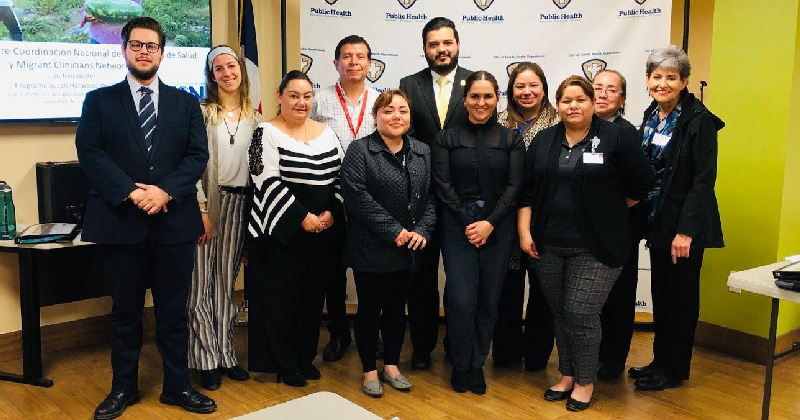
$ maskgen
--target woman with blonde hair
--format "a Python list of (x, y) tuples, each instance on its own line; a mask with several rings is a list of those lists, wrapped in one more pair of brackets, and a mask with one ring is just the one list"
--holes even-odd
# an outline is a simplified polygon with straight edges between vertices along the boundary
[(197, 241), (197, 250), (189, 303), (189, 367), (200, 370), (201, 385), (208, 390), (219, 389), (221, 381), (220, 373), (225, 373), (229, 378), (241, 381), (249, 379), (249, 373), (238, 365), (233, 344), (234, 323), (238, 308), (233, 298), (234, 286), (239, 270), (244, 238), (244, 220), (247, 203), (249, 179), (247, 153), (254, 130), (262, 118), (253, 108), (249, 95), (249, 82), (243, 60), (229, 46), (221, 45), (210, 50), (206, 63), (206, 97), (202, 104), (208, 139), (209, 159), (207, 168), (197, 186), (199, 204), (205, 231)]

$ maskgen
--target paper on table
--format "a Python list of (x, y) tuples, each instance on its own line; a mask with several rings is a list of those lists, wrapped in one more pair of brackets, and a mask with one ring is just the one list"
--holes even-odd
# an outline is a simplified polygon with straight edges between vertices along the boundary
[(800, 263), (800, 254), (797, 255), (785, 257), (786, 261), (794, 262), (796, 263)]

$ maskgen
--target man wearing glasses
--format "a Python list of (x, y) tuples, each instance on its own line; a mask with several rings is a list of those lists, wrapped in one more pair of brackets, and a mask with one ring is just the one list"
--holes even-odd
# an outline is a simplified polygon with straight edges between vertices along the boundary
[(191, 95), (161, 82), (157, 75), (165, 40), (161, 25), (151, 17), (141, 17), (129, 21), (122, 29), (122, 54), (126, 61), (128, 74), (123, 82), (90, 92), (86, 96), (76, 134), (76, 144), (79, 162), (91, 182), (82, 239), (100, 244), (100, 263), (112, 289), (113, 306), (111, 314), (111, 362), (113, 374), (111, 392), (95, 411), (94, 419), (111, 419), (120, 416), (125, 408), (139, 401), (138, 383), (138, 361), (142, 345), (142, 312), (146, 289), (151, 288), (156, 318), (156, 343), (162, 359), (164, 374), (160, 403), (179, 406), (191, 412), (208, 413), (216, 410), (215, 402), (192, 388), (189, 381), (188, 360), (187, 302), (194, 255), (194, 241), (204, 232), (196, 198), (196, 183), (205, 169), (208, 158), (206, 131), (198, 101)]
[[(613, 287), (601, 312), (602, 339), (600, 349), (600, 367), (598, 371), (598, 379), (605, 381), (612, 381), (617, 379), (623, 371), (630, 348), (634, 325), (636, 292), (638, 280), (639, 243), (645, 232), (646, 215), (643, 204), (637, 204), (629, 209), (632, 222), (631, 252), (620, 275)], [(632, 141), (642, 141), (638, 131), (630, 122), (623, 118), (627, 85), (624, 77), (619, 71), (607, 69), (598, 73), (592, 82), (595, 94), (595, 112), (599, 117), (619, 125)]]

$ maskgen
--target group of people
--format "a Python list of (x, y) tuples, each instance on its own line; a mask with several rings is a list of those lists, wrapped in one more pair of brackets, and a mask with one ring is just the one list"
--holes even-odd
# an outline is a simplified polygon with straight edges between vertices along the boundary
[[(399, 370), (406, 325), (410, 325), (413, 369), (428, 369), (439, 337), (438, 267), (441, 254), (446, 275), (444, 306), (446, 318), (445, 353), (452, 366), (451, 385), (455, 392), (486, 393), (483, 367), (490, 352), (498, 369), (523, 362), (528, 372), (546, 368), (555, 339), (562, 379), (543, 393), (547, 401), (564, 401), (571, 412), (589, 407), (597, 380), (614, 380), (622, 374), (632, 338), (640, 240), (645, 239), (650, 250), (655, 334), (652, 364), (628, 369), (637, 389), (655, 391), (678, 386), (688, 379), (694, 334), (699, 312), (699, 277), (704, 249), (724, 246), (715, 194), (717, 132), (724, 124), (686, 89), (691, 67), (685, 53), (673, 46), (655, 50), (647, 60), (645, 75), (652, 102), (638, 130), (623, 118), (627, 83), (620, 72), (605, 69), (591, 80), (571, 75), (557, 86), (553, 105), (543, 68), (525, 61), (512, 70), (506, 90), (508, 108), (497, 114), (500, 87), (492, 73), (459, 67), (459, 35), (452, 20), (437, 16), (421, 32), (428, 67), (401, 80), (398, 88), (379, 93), (365, 84), (372, 54), (367, 40), (354, 34), (341, 40), (334, 51), (338, 82), (315, 93), (309, 76), (295, 69), (285, 74), (277, 90), (278, 115), (265, 122), (253, 109), (244, 62), (228, 45), (213, 47), (206, 58), (207, 97), (200, 103), (157, 79), (164, 46), (163, 30), (152, 18), (134, 18), (122, 29), (122, 49), (129, 71), (126, 81), (88, 93), (76, 136), (79, 159), (92, 184), (82, 238), (103, 244), (103, 266), (113, 283), (112, 336), (112, 391), (95, 411), (95, 419), (113, 419), (139, 400), (136, 371), (142, 342), (141, 316), (145, 289), (152, 288), (157, 322), (156, 341), (164, 362), (164, 387), (159, 401), (202, 414), (216, 410), (216, 403), (189, 385), (189, 368), (199, 370), (202, 388), (219, 389), (223, 377), (246, 381), (250, 374), (236, 360), (232, 330), (237, 310), (232, 294), (244, 249), (247, 255), (246, 291), (249, 301), (248, 370), (277, 374), (278, 382), (299, 387), (323, 376), (315, 366), (324, 304), (330, 317), (323, 361), (341, 360), (352, 340), (345, 312), (346, 269), (352, 268), (359, 303), (353, 331), (363, 371), (362, 392), (375, 398), (384, 395), (383, 383), (399, 391), (411, 391), (412, 381)], [(522, 315), (526, 273), (530, 292), (523, 324)]]

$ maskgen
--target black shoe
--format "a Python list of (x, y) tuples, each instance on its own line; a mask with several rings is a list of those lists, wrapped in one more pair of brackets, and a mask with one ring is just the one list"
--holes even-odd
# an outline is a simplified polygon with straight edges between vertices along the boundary
[(221, 385), (220, 373), (215, 369), (211, 370), (200, 370), (200, 381), (201, 385), (204, 389), (213, 391), (219, 389)]
[(219, 370), (223, 373), (227, 375), (231, 379), (237, 381), (246, 381), (250, 379), (250, 375), (248, 371), (242, 367), (238, 365), (234, 365), (234, 366), (230, 368), (220, 367)]
[(654, 370), (649, 376), (637, 379), (634, 383), (636, 389), (646, 391), (661, 391), (669, 388), (673, 388), (681, 386), (683, 381), (681, 380), (671, 380), (662, 370)]
[(128, 406), (138, 403), (141, 398), (139, 393), (136, 389), (129, 391), (111, 391), (105, 399), (99, 404), (94, 413), (94, 419), (99, 420), (104, 420), (113, 419), (119, 417)]
[(383, 359), (384, 357), (384, 345), (380, 337), (377, 338), (375, 357), (377, 359)]
[(307, 386), (307, 381), (305, 377), (298, 371), (287, 373), (277, 375), (278, 382), (282, 382), (287, 385), (295, 387), (303, 387)]
[(656, 368), (655, 368), (652, 363), (642, 367), (631, 367), (628, 371), (628, 376), (633, 379), (639, 379), (644, 378), (651, 375)]
[(189, 412), (198, 413), (211, 413), (215, 411), (217, 406), (214, 400), (204, 395), (193, 388), (188, 389), (175, 394), (169, 393), (161, 393), (159, 400), (162, 404), (178, 406)]
[(464, 393), (469, 390), (469, 371), (461, 371), (454, 368), (451, 375), (451, 385), (453, 390), (459, 393)]
[(605, 381), (614, 381), (618, 379), (624, 370), (624, 364), (612, 363), (602, 363), (599, 368), (597, 373), (598, 379)]
[(334, 362), (343, 358), (346, 352), (347, 347), (349, 346), (352, 340), (349, 335), (341, 336), (331, 337), (331, 339), (324, 349), (322, 355), (323, 361), (330, 362)]
[(469, 390), (473, 393), (479, 395), (484, 395), (486, 392), (486, 388), (487, 388), (484, 375), (483, 369), (474, 367), (469, 370)]
[(317, 380), (321, 379), (321, 372), (317, 368), (310, 364), (299, 367), (300, 374), (306, 379), (309, 380)]
[(591, 402), (591, 398), (586, 402), (579, 401), (575, 399), (574, 400), (571, 396), (567, 398), (566, 408), (568, 411), (577, 412), (582, 411), (588, 408)]
[(547, 389), (544, 393), (544, 399), (551, 402), (555, 402), (562, 401), (569, 398), (573, 389), (571, 389), (564, 391), (558, 391), (551, 389)]
[(425, 370), (426, 369), (430, 369), (432, 364), (430, 354), (428, 353), (412, 353), (411, 364), (413, 368)]

